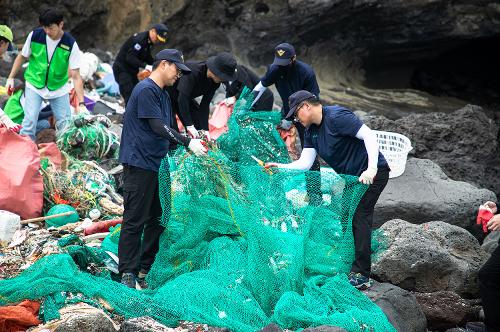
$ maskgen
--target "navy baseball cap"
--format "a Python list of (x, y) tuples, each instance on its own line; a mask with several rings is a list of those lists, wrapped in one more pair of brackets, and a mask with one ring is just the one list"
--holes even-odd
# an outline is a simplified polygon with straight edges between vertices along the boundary
[(303, 102), (310, 99), (315, 99), (318, 97), (317, 96), (310, 92), (305, 90), (299, 90), (291, 95), (289, 98), (289, 104), (290, 110), (285, 118), (288, 119), (292, 118), (295, 114), (299, 105)]
[(157, 23), (152, 26), (156, 31), (158, 40), (163, 43), (165, 43), (167, 39), (168, 29), (166, 25), (161, 23)]
[(272, 65), (285, 66), (289, 64), (292, 57), (296, 55), (294, 47), (291, 44), (287, 43), (281, 43), (275, 47), (275, 57)]
[(191, 72), (191, 70), (184, 64), (184, 60), (183, 55), (179, 50), (175, 49), (164, 49), (156, 54), (155, 57), (155, 61), (158, 61), (165, 60), (175, 64), (182, 72), (186, 74)]

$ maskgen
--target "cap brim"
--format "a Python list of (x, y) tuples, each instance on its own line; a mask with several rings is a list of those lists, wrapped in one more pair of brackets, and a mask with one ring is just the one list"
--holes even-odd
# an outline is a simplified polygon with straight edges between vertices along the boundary
[(191, 68), (190, 70), (186, 65), (182, 64), (184, 63), (174, 62), (177, 67), (178, 68), (185, 74), (187, 74), (191, 72)]
[(294, 108), (290, 109), (290, 110), (286, 116), (285, 119), (289, 119), (293, 117), (298, 106), (297, 104)]
[(289, 64), (291, 60), (291, 58), (281, 58), (275, 57), (273, 63), (271, 64), (281, 66), (285, 66)]

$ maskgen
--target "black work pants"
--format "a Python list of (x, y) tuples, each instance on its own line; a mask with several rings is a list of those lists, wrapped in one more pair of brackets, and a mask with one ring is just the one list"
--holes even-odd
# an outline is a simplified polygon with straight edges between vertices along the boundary
[[(320, 172), (320, 164), (317, 156), (314, 162), (309, 171), (318, 171), (316, 172), (311, 172), (306, 174), (306, 188), (309, 199), (310, 204), (314, 206), (322, 205), (321, 179)], [(299, 123), (295, 123), (295, 127), (296, 127), (299, 134), (300, 142), (302, 150), (304, 147), (304, 143), (305, 127)]]
[(139, 82), (137, 78), (137, 73), (134, 73), (124, 70), (115, 64), (113, 67), (113, 72), (115, 80), (118, 83), (121, 96), (125, 99), (125, 105), (127, 104), (129, 99), (136, 84)]
[(353, 216), (352, 225), (355, 248), (355, 259), (352, 265), (351, 272), (360, 273), (369, 278), (371, 271), (371, 237), (373, 220), (374, 208), (377, 201), (388, 182), (389, 176), (389, 168), (382, 168), (378, 170), (373, 183), (369, 187), (362, 197)]
[(492, 254), (488, 261), (482, 267), (479, 272), (479, 281), (480, 291), (485, 318), (485, 323), (488, 332), (500, 332), (500, 243)]
[[(162, 213), (161, 203), (159, 198), (158, 173), (156, 172), (129, 165), (124, 164), (123, 184), (124, 200), (124, 212), (120, 235), (118, 252), (120, 273), (134, 273), (136, 276), (139, 271), (148, 272), (154, 260), (159, 248), (159, 238), (165, 228), (159, 224)], [(143, 234), (143, 240), (141, 246), (141, 237)]]

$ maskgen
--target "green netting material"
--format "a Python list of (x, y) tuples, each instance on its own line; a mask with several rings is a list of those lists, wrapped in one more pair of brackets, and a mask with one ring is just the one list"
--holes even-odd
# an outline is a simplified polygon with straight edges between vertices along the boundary
[[(346, 276), (354, 257), (354, 252), (351, 220), (357, 205), (366, 188), (356, 177), (339, 175), (328, 169), (321, 170), (321, 184), (318, 176), (309, 177), (307, 172), (276, 170), (269, 174), (248, 156), (255, 155), (264, 161), (288, 160), (283, 145), (275, 134), (273, 113), (247, 114), (249, 91), (244, 91), (230, 120), (230, 128), (219, 146), (212, 146), (207, 157), (197, 157), (181, 149), (163, 160), (159, 175), (161, 200), (164, 212), (161, 222), (167, 227), (161, 238), (159, 252), (147, 279), (151, 289), (143, 291), (132, 290), (107, 278), (93, 275), (79, 269), (69, 254), (51, 255), (40, 260), (15, 279), (0, 281), (0, 304), (6, 304), (27, 298), (36, 299), (62, 291), (82, 293), (86, 298), (103, 299), (119, 313), (127, 317), (149, 316), (167, 325), (175, 326), (181, 319), (229, 328), (235, 331), (255, 331), (274, 321), (283, 328), (296, 329), (325, 324), (342, 327), (349, 331), (395, 331), (381, 310), (363, 294), (349, 284)], [(321, 189), (323, 205), (309, 206), (306, 191), (306, 178), (317, 183), (308, 184)], [(255, 135), (244, 134), (254, 126), (262, 129)], [(374, 243), (374, 249), (383, 247)]]

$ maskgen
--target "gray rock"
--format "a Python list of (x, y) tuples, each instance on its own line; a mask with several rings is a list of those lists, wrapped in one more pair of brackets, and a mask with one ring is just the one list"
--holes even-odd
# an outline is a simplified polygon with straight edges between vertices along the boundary
[(271, 323), (269, 324), (259, 331), (260, 332), (279, 332), (283, 331), (278, 325), (274, 323)]
[(173, 329), (166, 326), (156, 321), (150, 317), (140, 317), (136, 318), (128, 319), (121, 324), (119, 332), (149, 332), (153, 331), (158, 332), (171, 332)]
[(500, 231), (493, 231), (486, 236), (481, 247), (487, 252), (491, 254), (497, 247), (499, 243), (500, 239)]
[[(316, 69), (320, 81), (322, 98), (365, 110), (378, 110), (385, 113), (426, 112), (453, 108), (464, 102), (452, 98), (434, 98), (428, 94), (413, 90), (403, 90), (398, 88), (407, 88), (417, 65), (430, 62), (442, 54), (456, 53), (457, 46), (465, 47), (475, 39), (495, 37), (500, 33), (498, 14), (500, 9), (496, 0), (450, 2), (443, 0), (406, 2), (398, 0), (377, 1), (367, 0), (350, 1), (346, 0), (325, 1), (237, 0), (233, 1), (181, 0), (166, 1), (144, 0), (119, 2), (110, 0), (71, 1), (53, 0), (50, 5), (62, 7), (67, 30), (72, 33), (83, 49), (94, 46), (116, 50), (133, 33), (143, 30), (152, 22), (166, 22), (173, 32), (169, 37), (168, 46), (184, 50), (186, 59), (201, 60), (219, 51), (225, 50), (234, 52), (240, 62), (264, 70), (264, 66), (272, 62), (273, 46), (285, 40), (295, 45), (300, 59), (312, 64)], [(2, 0), (0, 4), (0, 20), (7, 23), (13, 28), (16, 43), (21, 43), (37, 21), (38, 15), (46, 1), (38, 0)]]
[(372, 286), (363, 292), (368, 296), (383, 310), (391, 324), (393, 325), (398, 332), (425, 332), (427, 323), (425, 316), (414, 295), (409, 292), (389, 283), (381, 283), (373, 281)]
[(322, 325), (317, 327), (311, 328), (307, 328), (302, 331), (304, 332), (346, 332), (348, 331), (344, 329), (339, 327), (324, 325)]
[(102, 310), (85, 305), (85, 306), (77, 304), (78, 305), (68, 306), (60, 310), (61, 314), (61, 319), (54, 331), (55, 332), (116, 332), (113, 322)]
[(414, 149), (411, 153), (415, 158), (429, 159), (437, 163), (452, 180), (464, 181), (475, 184), (479, 187), (490, 189), (500, 196), (500, 145), (498, 141), (499, 126), (487, 116), (481, 107), (469, 105), (452, 113), (413, 114), (394, 121), (383, 117), (365, 117), (364, 122), (373, 129), (397, 132), (407, 136), (411, 141)]
[(459, 326), (464, 326), (466, 322), (477, 319), (477, 315), (480, 308), (477, 304), (478, 300), (467, 300), (462, 298), (456, 293), (448, 291), (439, 291), (432, 293), (415, 293), (416, 298), (427, 319), (428, 327), (431, 330), (442, 330)]
[(496, 197), (494, 193), (486, 189), (479, 189), (470, 184), (449, 179), (439, 166), (430, 160), (412, 158), (407, 161), (405, 172), (402, 176), (390, 180), (380, 197), (375, 208), (374, 225), (380, 225), (387, 220), (398, 218), (418, 224), (435, 220), (440, 220), (466, 228), (475, 224), (475, 219), (479, 205), (489, 200), (495, 201)]
[(415, 225), (399, 219), (394, 219), (386, 223), (381, 227), (382, 235), (377, 240), (387, 246), (387, 250), (383, 250), (373, 259), (372, 273), (382, 281), (391, 283), (407, 290), (425, 293), (446, 290), (453, 291), (462, 296), (473, 297), (478, 297), (479, 288), (477, 278), (478, 271), (489, 256), (479, 245), (478, 241), (468, 232), (462, 228), (439, 221), (435, 221), (419, 225)]

